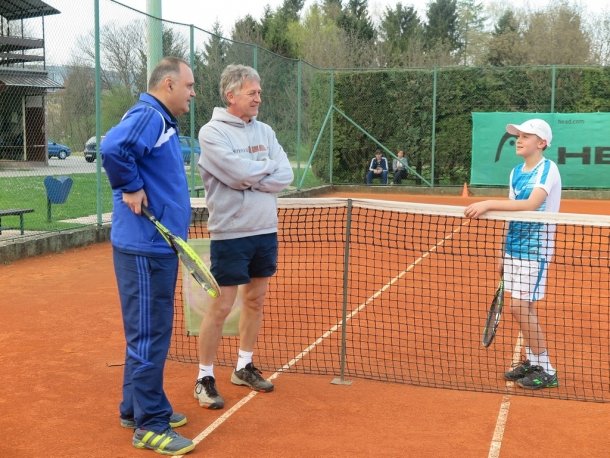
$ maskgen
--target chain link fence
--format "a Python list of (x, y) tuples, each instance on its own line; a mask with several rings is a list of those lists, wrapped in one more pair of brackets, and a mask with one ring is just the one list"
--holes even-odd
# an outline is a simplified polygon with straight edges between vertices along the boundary
[[(210, 119), (213, 108), (222, 104), (217, 91), (220, 73), (228, 63), (241, 63), (257, 68), (262, 78), (263, 96), (259, 119), (273, 126), (296, 171), (292, 189), (304, 189), (325, 184), (364, 184), (367, 165), (378, 148), (391, 162), (398, 150), (404, 150), (411, 169), (402, 184), (428, 186), (461, 185), (470, 178), (472, 111), (572, 112), (609, 111), (610, 69), (603, 67), (538, 67), (402, 69), (321, 69), (300, 60), (287, 59), (255, 45), (232, 41), (194, 26), (163, 21), (160, 28), (152, 27), (158, 20), (112, 0), (85, 2), (63, 0), (61, 11), (42, 2), (39, 12), (22, 12), (7, 4), (0, 5), (0, 209), (34, 209), (24, 215), (26, 233), (57, 231), (109, 222), (111, 209), (111, 191), (99, 161), (98, 141), (146, 89), (148, 45), (152, 40), (162, 42), (162, 54), (182, 57), (193, 65), (197, 95), (190, 113), (180, 119), (185, 168), (194, 196), (202, 184), (195, 167), (197, 130)], [(18, 214), (0, 219), (1, 237), (22, 237), (20, 230), (11, 231), (11, 226), (19, 226)]]

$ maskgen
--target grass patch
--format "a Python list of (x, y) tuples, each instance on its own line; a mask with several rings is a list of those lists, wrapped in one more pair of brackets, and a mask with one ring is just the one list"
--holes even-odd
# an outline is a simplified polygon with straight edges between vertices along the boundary
[(304, 164), (301, 164), (300, 170), (293, 166), (294, 178), (292, 185), (293, 187), (297, 187), (300, 183), (304, 174), (305, 177), (301, 189), (307, 189), (319, 186), (324, 184), (324, 182), (312, 174), (311, 170), (306, 170)]
[[(72, 174), (73, 184), (65, 204), (53, 204), (51, 208), (52, 222), (47, 222), (47, 198), (42, 176), (24, 177), (0, 177), (0, 187), (2, 191), (0, 195), (0, 208), (33, 208), (35, 212), (25, 215), (25, 225), (27, 230), (49, 231), (66, 229), (81, 226), (81, 224), (66, 223), (58, 222), (62, 220), (96, 215), (97, 209), (96, 199), (97, 189), (96, 174)], [(112, 197), (109, 183), (104, 177), (101, 184), (102, 198), (102, 212), (110, 212), (112, 207)], [(90, 225), (96, 223), (96, 217), (92, 216)]]
[[(95, 173), (72, 174), (73, 183), (69, 196), (64, 204), (55, 204), (51, 206), (52, 222), (47, 222), (47, 201), (46, 192), (43, 181), (45, 176), (21, 177), (0, 177), (0, 208), (34, 208), (34, 213), (26, 214), (24, 219), (26, 230), (47, 231), (63, 230), (90, 224), (97, 224), (97, 177)], [(101, 191), (102, 213), (112, 212), (112, 192), (107, 178), (103, 175), (101, 179)], [(189, 166), (186, 170), (189, 186), (199, 186), (203, 184), (201, 178), (196, 170), (192, 173)], [(305, 179), (304, 188), (319, 186), (322, 182), (308, 172)], [(74, 218), (91, 217), (85, 224), (59, 222)], [(6, 217), (5, 225), (13, 227), (18, 226), (18, 217), (14, 225), (11, 217)], [(298, 185), (297, 171), (294, 167), (295, 179), (292, 186)], [(302, 167), (299, 172), (305, 172)]]

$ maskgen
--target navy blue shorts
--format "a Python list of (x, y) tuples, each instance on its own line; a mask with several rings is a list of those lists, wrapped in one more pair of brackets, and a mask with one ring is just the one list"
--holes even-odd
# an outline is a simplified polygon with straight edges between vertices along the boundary
[(210, 246), (211, 271), (220, 286), (232, 286), (249, 283), (251, 278), (261, 278), (273, 276), (277, 270), (278, 248), (277, 233), (272, 233), (227, 240), (212, 240)]

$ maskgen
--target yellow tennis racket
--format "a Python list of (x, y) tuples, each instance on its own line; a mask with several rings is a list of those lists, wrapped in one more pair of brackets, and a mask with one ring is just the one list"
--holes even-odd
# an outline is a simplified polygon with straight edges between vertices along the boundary
[(142, 206), (142, 212), (155, 226), (158, 231), (177, 254), (183, 266), (204, 290), (213, 298), (220, 296), (220, 288), (212, 274), (194, 250), (181, 238), (173, 234), (161, 223), (157, 219), (146, 207)]

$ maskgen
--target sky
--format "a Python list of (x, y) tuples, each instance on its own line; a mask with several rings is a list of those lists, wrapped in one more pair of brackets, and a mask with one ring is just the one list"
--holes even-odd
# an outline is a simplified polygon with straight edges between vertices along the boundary
[[(179, 23), (190, 24), (207, 31), (211, 31), (215, 22), (219, 22), (226, 37), (230, 37), (232, 27), (235, 22), (249, 14), (256, 19), (261, 19), (266, 5), (274, 9), (282, 5), (283, 0), (162, 0), (162, 18)], [(61, 40), (63, 46), (52, 49), (47, 48), (47, 64), (59, 64), (66, 60), (65, 55), (76, 41), (77, 36), (82, 35), (93, 29), (93, 10), (94, 0), (44, 0), (48, 4), (63, 12), (58, 15), (48, 17), (45, 22), (45, 30), (49, 42)], [(424, 18), (429, 0), (368, 0), (369, 11), (373, 20), (378, 21), (386, 7), (394, 7), (399, 1), (405, 6), (414, 6), (421, 18)], [(532, 9), (543, 7), (553, 0), (511, 0), (511, 6)], [(571, 4), (582, 5), (587, 12), (601, 9), (605, 1), (572, 0)], [(143, 12), (147, 11), (147, 0), (118, 0), (123, 4)], [(506, 4), (501, 0), (476, 0), (487, 5), (494, 4), (499, 5)], [(304, 12), (317, 0), (306, 0)], [(106, 0), (100, 0), (100, 5), (108, 4)], [(120, 21), (121, 17), (111, 19)], [(103, 15), (106, 20), (107, 15)]]

